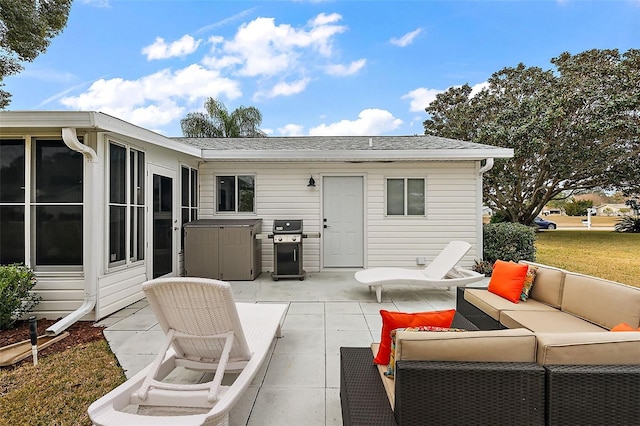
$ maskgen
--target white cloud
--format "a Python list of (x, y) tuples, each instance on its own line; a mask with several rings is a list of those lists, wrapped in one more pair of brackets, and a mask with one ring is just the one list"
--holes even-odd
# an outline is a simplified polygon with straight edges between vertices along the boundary
[(485, 81), (486, 82), (479, 83), (473, 86), (472, 87), (471, 95), (472, 97), (476, 95), (483, 90), (489, 88), (489, 83)]
[(413, 42), (418, 35), (422, 33), (423, 29), (419, 28), (406, 34), (399, 38), (391, 38), (390, 43), (400, 47), (405, 47), (413, 43)]
[(264, 97), (269, 98), (280, 96), (290, 96), (299, 93), (303, 92), (306, 88), (310, 81), (310, 78), (304, 78), (290, 83), (284, 82), (280, 82), (275, 85), (272, 89), (266, 92), (259, 92), (254, 95), (254, 100), (256, 100)]
[(196, 40), (191, 36), (187, 34), (181, 38), (171, 43), (167, 44), (163, 38), (159, 37), (156, 38), (153, 44), (147, 46), (142, 49), (142, 53), (147, 56), (147, 60), (166, 59), (173, 57), (183, 57), (195, 52), (202, 41), (201, 39)]
[(317, 16), (308, 22), (314, 27), (321, 26), (334, 23), (340, 21), (343, 17), (337, 13), (333, 13), (329, 15), (325, 14), (326, 13), (322, 13)]
[(326, 68), (326, 74), (334, 76), (347, 76), (355, 74), (363, 68), (366, 64), (366, 59), (361, 59), (352, 62), (348, 65), (339, 64), (329, 65)]
[(424, 112), (426, 107), (436, 98), (436, 95), (443, 92), (442, 90), (423, 88), (419, 88), (411, 91), (401, 97), (403, 99), (410, 99), (410, 111), (415, 112)]
[(182, 117), (185, 113), (185, 106), (178, 106), (178, 101), (191, 103), (208, 96), (216, 98), (223, 96), (229, 99), (234, 99), (242, 96), (237, 82), (221, 76), (217, 71), (208, 70), (196, 64), (173, 72), (167, 68), (136, 80), (125, 80), (121, 78), (101, 79), (93, 83), (87, 91), (77, 96), (63, 97), (60, 102), (67, 107), (82, 110), (96, 110), (108, 113), (141, 126), (161, 126)]
[[(37, 107), (42, 107), (53, 101), (57, 100), (67, 95), (67, 94), (88, 86), (96, 80), (84, 82), (79, 84), (68, 88), (49, 97), (39, 103)], [(101, 79), (106, 77), (106, 75), (98, 78)]]
[(210, 39), (213, 46), (211, 54), (202, 61), (205, 65), (215, 67), (238, 66), (237, 72), (241, 75), (249, 77), (270, 77), (282, 73), (292, 73), (304, 68), (303, 56), (317, 52), (324, 57), (330, 57), (332, 53), (333, 38), (338, 34), (346, 31), (347, 27), (334, 24), (343, 18), (338, 14), (325, 15), (320, 14), (308, 22), (306, 27), (300, 28), (295, 28), (287, 24), (276, 25), (274, 18), (261, 17), (242, 25), (238, 30), (233, 39), (223, 42), (218, 38)]
[(292, 124), (288, 124), (283, 127), (277, 129), (280, 134), (284, 136), (300, 136), (304, 135), (304, 128), (302, 125)]
[(174, 102), (169, 100), (159, 104), (155, 104), (137, 108), (130, 111), (117, 111), (117, 115), (124, 114), (130, 114), (130, 121), (140, 126), (153, 128), (155, 127), (164, 125), (171, 122), (177, 118), (181, 118), (185, 116), (187, 112), (184, 107), (180, 107)]
[[(431, 102), (435, 100), (437, 95), (444, 92), (445, 90), (422, 88), (417, 88), (400, 97), (403, 99), (410, 99), (410, 112), (425, 112), (425, 108), (427, 108)], [(484, 89), (488, 88), (489, 84), (487, 81), (472, 86), (471, 96), (474, 96)], [(458, 85), (453, 87), (459, 87)]]
[[(269, 98), (294, 95), (305, 91), (317, 72), (325, 67), (327, 62), (337, 62), (333, 57), (336, 37), (347, 30), (346, 26), (340, 25), (342, 15), (322, 13), (312, 18), (305, 24), (295, 27), (285, 23), (279, 24), (272, 18), (261, 17), (241, 25), (232, 37), (226, 38), (219, 35), (198, 39), (188, 34), (174, 41), (158, 38), (151, 44), (141, 49), (148, 60), (163, 59), (184, 56), (194, 53), (202, 44), (207, 43), (210, 49), (199, 62), (180, 69), (165, 68), (150, 74), (131, 79), (103, 77), (87, 86), (59, 92), (47, 102), (60, 98), (59, 103), (70, 109), (103, 111), (142, 126), (158, 128), (182, 118), (186, 112), (200, 107), (203, 99), (207, 97), (220, 98), (224, 101), (236, 99), (242, 95), (240, 87), (242, 82), (249, 81), (256, 85), (254, 99)], [(366, 64), (366, 60), (362, 59), (333, 68), (334, 75), (355, 73)], [(223, 25), (254, 11), (249, 10), (200, 30), (206, 31), (218, 25)]]
[(338, 122), (329, 124), (324, 124), (314, 127), (309, 130), (309, 135), (314, 136), (341, 136), (364, 135), (378, 135), (395, 129), (402, 124), (402, 120), (395, 118), (389, 111), (378, 109), (366, 109), (360, 112), (357, 120), (342, 120)]

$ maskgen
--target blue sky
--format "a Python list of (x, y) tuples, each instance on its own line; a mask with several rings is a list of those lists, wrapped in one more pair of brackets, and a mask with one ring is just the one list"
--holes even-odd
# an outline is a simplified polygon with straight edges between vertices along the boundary
[(13, 96), (9, 110), (98, 110), (169, 136), (182, 136), (179, 122), (188, 112), (201, 110), (206, 97), (218, 98), (231, 110), (241, 105), (257, 107), (263, 114), (262, 129), (272, 136), (327, 135), (407, 135), (424, 133), (425, 107), (442, 90), (466, 83), (479, 88), (493, 72), (519, 63), (551, 69), (550, 59), (566, 51), (575, 54), (592, 48), (626, 50), (640, 47), (640, 0), (595, 1), (573, 0), (503, 1), (334, 1), (102, 0), (74, 0), (65, 32), (53, 39), (51, 46), (19, 75), (5, 78), (6, 88)]

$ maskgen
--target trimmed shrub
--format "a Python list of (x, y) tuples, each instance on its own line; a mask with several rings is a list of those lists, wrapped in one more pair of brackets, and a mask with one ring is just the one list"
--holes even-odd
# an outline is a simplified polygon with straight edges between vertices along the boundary
[(516, 223), (490, 223), (483, 225), (483, 261), (488, 262), (492, 265), (497, 260), (512, 261), (517, 262), (521, 260), (535, 261), (535, 245), (536, 233), (535, 228)]
[(0, 266), (0, 329), (6, 329), (12, 326), (14, 322), (33, 310), (33, 309), (39, 302), (42, 299), (30, 290), (36, 285), (36, 280), (33, 271), (27, 266), (23, 264), (10, 264), (12, 265)]

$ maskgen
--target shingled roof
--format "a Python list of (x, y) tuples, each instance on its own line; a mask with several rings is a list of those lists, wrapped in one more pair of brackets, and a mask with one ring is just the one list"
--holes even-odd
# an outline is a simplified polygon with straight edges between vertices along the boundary
[(202, 159), (214, 161), (281, 161), (285, 160), (294, 161), (380, 161), (387, 160), (391, 161), (402, 160), (408, 161), (443, 160), (480, 160), (488, 158), (509, 158), (513, 156), (513, 150), (487, 145), (427, 135), (415, 136), (314, 136), (292, 137), (240, 138), (187, 138), (181, 137), (171, 138), (176, 141), (202, 149)]

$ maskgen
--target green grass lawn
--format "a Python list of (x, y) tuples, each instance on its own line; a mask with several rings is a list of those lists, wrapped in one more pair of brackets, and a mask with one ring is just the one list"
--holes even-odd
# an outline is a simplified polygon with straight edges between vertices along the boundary
[(111, 351), (106, 341), (101, 340), (70, 347), (64, 351), (42, 358), (37, 367), (28, 362), (14, 368), (0, 369), (0, 425), (14, 426), (21, 425), (56, 425), (65, 426), (92, 425), (87, 413), (89, 405), (125, 380), (125, 376), (115, 357)]
[(536, 251), (536, 262), (584, 274), (611, 280), (630, 285), (640, 287), (640, 234), (609, 232), (611, 231), (590, 231), (586, 230), (574, 231), (555, 230), (548, 232), (541, 232), (537, 234)]

